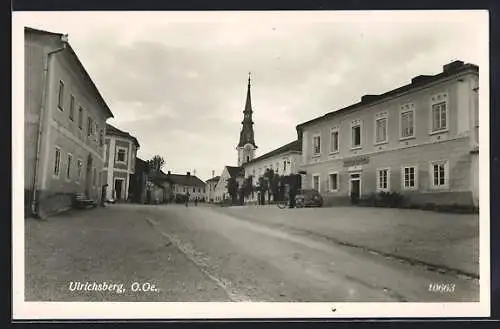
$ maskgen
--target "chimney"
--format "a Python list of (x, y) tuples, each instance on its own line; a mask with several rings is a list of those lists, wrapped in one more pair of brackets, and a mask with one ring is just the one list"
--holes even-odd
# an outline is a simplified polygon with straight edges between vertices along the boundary
[(463, 66), (464, 66), (464, 62), (459, 60), (457, 60), (443, 66), (443, 72), (449, 72), (457, 69)]
[(425, 82), (427, 80), (430, 78), (432, 78), (432, 76), (428, 75), (420, 75), (413, 78), (412, 78), (411, 82), (412, 84)]
[(378, 98), (378, 95), (365, 95), (361, 97), (361, 102), (364, 103), (372, 101)]
[(171, 175), (171, 171), (169, 170), (167, 173), (167, 175)]
[(190, 172), (189, 171), (185, 174), (188, 176), (190, 176)]
[(212, 179), (215, 175), (215, 170), (212, 170)]

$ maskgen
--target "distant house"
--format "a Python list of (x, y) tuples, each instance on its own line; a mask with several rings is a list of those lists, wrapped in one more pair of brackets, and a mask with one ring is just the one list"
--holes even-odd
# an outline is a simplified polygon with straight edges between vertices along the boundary
[(107, 123), (106, 128), (106, 135), (104, 147), (104, 166), (103, 170), (105, 181), (108, 185), (106, 191), (108, 199), (114, 199), (118, 201), (123, 200), (128, 200), (129, 196), (130, 177), (135, 173), (136, 154), (140, 146), (136, 138), (128, 133), (117, 128)]
[(242, 183), (244, 178), (244, 171), (243, 167), (225, 166), (220, 176), (218, 183), (216, 184), (213, 196), (214, 198), (214, 202), (222, 201), (230, 198), (227, 187), (227, 182), (229, 178), (234, 178), (238, 183), (240, 187)]
[(75, 194), (80, 193), (95, 201), (101, 198), (101, 187), (104, 182), (99, 174), (103, 167), (104, 132), (107, 119), (114, 116), (68, 41), (67, 35), (39, 30), (26, 27), (24, 33), (25, 98), (24, 117), (24, 154), (25, 216), (36, 215), (42, 216), (70, 208)]
[(216, 176), (206, 181), (206, 198), (207, 202), (214, 202), (215, 200), (215, 189), (220, 179), (220, 176)]
[(196, 176), (191, 174), (190, 172), (187, 172), (186, 175), (174, 174), (173, 175), (169, 170), (166, 175), (165, 179), (169, 181), (171, 190), (170, 192), (171, 196), (175, 199), (179, 195), (185, 196), (189, 192), (189, 200), (205, 200), (206, 187), (206, 183), (204, 182)]

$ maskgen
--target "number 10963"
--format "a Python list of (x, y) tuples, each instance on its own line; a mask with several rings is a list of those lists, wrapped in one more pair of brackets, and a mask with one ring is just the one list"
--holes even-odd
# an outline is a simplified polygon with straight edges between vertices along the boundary
[(433, 283), (429, 284), (429, 291), (432, 292), (445, 293), (449, 293), (454, 292), (455, 288), (455, 284), (443, 283)]

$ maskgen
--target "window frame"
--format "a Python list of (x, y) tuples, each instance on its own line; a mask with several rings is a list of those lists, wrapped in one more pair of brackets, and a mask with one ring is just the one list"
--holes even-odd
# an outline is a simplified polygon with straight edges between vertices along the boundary
[[(431, 189), (435, 190), (444, 189), (448, 189), (449, 187), (449, 160), (435, 160), (430, 162), (430, 169), (429, 167), (430, 173), (429, 172), (430, 181), (430, 185)], [(445, 165), (444, 166), (444, 184), (440, 184), (436, 185), (434, 183), (435, 178), (434, 173), (434, 167), (435, 165), (439, 165), (441, 164)], [(438, 177), (438, 181), (439, 179), (441, 177)]]
[[(330, 129), (330, 143), (329, 154), (335, 154), (339, 153), (340, 145), (340, 140), (339, 142), (340, 136), (340, 128), (339, 126), (335, 126)], [(337, 149), (333, 150), (333, 142), (332, 138), (335, 133), (336, 135), (336, 148)]]
[[(389, 122), (389, 115), (387, 111), (386, 111), (375, 114), (374, 119), (374, 145), (379, 145), (386, 144), (389, 142), (389, 138), (388, 134), (389, 134), (388, 130)], [(381, 120), (385, 120), (385, 133), (384, 140), (378, 141), (377, 140), (378, 135), (377, 132), (377, 127), (378, 129), (377, 122)]]
[(314, 178), (317, 177), (318, 179), (318, 188), (317, 190), (320, 194), (321, 188), (321, 175), (318, 173), (314, 173), (310, 176), (312, 177), (311, 184), (311, 188), (314, 189), (315, 189), (314, 184)]
[[(61, 170), (61, 165), (62, 151), (61, 147), (57, 146), (54, 146), (54, 156), (53, 169), (52, 174), (54, 178), (59, 179)], [(57, 157), (57, 154), (59, 154), (59, 157)], [(56, 169), (57, 167), (57, 171), (56, 173)]]
[[(386, 167), (382, 168), (377, 168), (376, 171), (376, 190), (379, 192), (389, 192), (391, 188), (390, 183), (391, 171), (389, 167)], [(385, 187), (381, 187), (380, 184), (381, 172), (385, 172), (386, 171), (387, 172), (386, 183), (387, 186)]]
[[(127, 164), (128, 155), (128, 151), (126, 147), (118, 146), (116, 146), (116, 150), (115, 157), (116, 158), (115, 163)], [(119, 160), (119, 152), (120, 150), (124, 150), (125, 154), (124, 157), (124, 161)]]
[(57, 106), (59, 110), (64, 111), (64, 98), (65, 84), (63, 80), (61, 78), (59, 81), (58, 95), (57, 102)]
[[(438, 93), (431, 96), (429, 102), (429, 133), (430, 135), (443, 133), (449, 131), (450, 120), (449, 119), (449, 94), (446, 90), (445, 92)], [(445, 107), (445, 124), (446, 124), (445, 128), (434, 129), (434, 106), (443, 103), (444, 103)], [(441, 123), (441, 110), (440, 112), (439, 120)]]
[(75, 106), (76, 102), (75, 98), (73, 94), (71, 94), (70, 97), (70, 102), (69, 113), (68, 117), (70, 121), (74, 122), (74, 118)]
[[(331, 192), (339, 192), (340, 190), (339, 184), (340, 182), (339, 172), (337, 171), (330, 171), (328, 174), (328, 191)], [(332, 186), (331, 181), (332, 183), (331, 176), (332, 175), (336, 175), (336, 189), (333, 189)]]
[[(362, 133), (363, 127), (363, 121), (361, 120), (353, 120), (350, 124), (350, 132), (351, 138), (350, 136), (351, 141), (350, 146), (351, 150), (357, 150), (362, 148), (363, 144), (363, 131)], [(357, 128), (355, 127), (359, 127), (359, 145), (354, 145), (354, 128)]]
[(76, 163), (77, 167), (77, 172), (76, 183), (79, 183), (81, 180), (83, 165), (83, 159), (79, 158), (78, 158)]
[[(416, 138), (416, 108), (415, 103), (413, 103), (409, 102), (409, 103), (402, 104), (399, 109), (399, 137), (400, 141), (402, 141)], [(406, 136), (403, 135), (403, 114), (412, 112), (412, 135)]]
[(78, 126), (80, 130), (83, 130), (84, 112), (84, 108), (81, 106), (79, 106), (78, 115)]
[[(403, 165), (401, 168), (401, 184), (402, 190), (411, 191), (418, 190), (418, 166), (416, 165)], [(410, 168), (414, 169), (414, 186), (406, 186), (406, 169), (412, 169)]]
[(67, 161), (66, 174), (66, 178), (65, 176), (66, 181), (70, 181), (71, 179), (71, 165), (73, 160), (73, 156), (72, 154), (68, 152), (66, 157)]
[[(317, 133), (313, 135), (312, 138), (313, 143), (312, 144), (312, 151), (313, 156), (320, 156), (321, 154), (321, 134), (319, 133)], [(316, 147), (315, 140), (318, 139), (318, 152), (316, 152)]]

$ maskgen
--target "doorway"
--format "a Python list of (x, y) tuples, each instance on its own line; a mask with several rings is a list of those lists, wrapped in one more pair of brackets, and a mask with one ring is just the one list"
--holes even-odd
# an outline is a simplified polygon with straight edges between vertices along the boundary
[(122, 179), (115, 179), (114, 186), (115, 195), (115, 199), (118, 201), (122, 199), (123, 181)]
[(351, 203), (355, 204), (358, 203), (361, 195), (361, 174), (359, 173), (355, 173), (357, 174), (352, 174), (350, 175), (350, 179), (349, 192), (351, 200)]
[(90, 193), (92, 184), (92, 172), (93, 160), (92, 155), (89, 154), (88, 158), (87, 159), (87, 163), (85, 179), (85, 195), (88, 197), (90, 197)]

